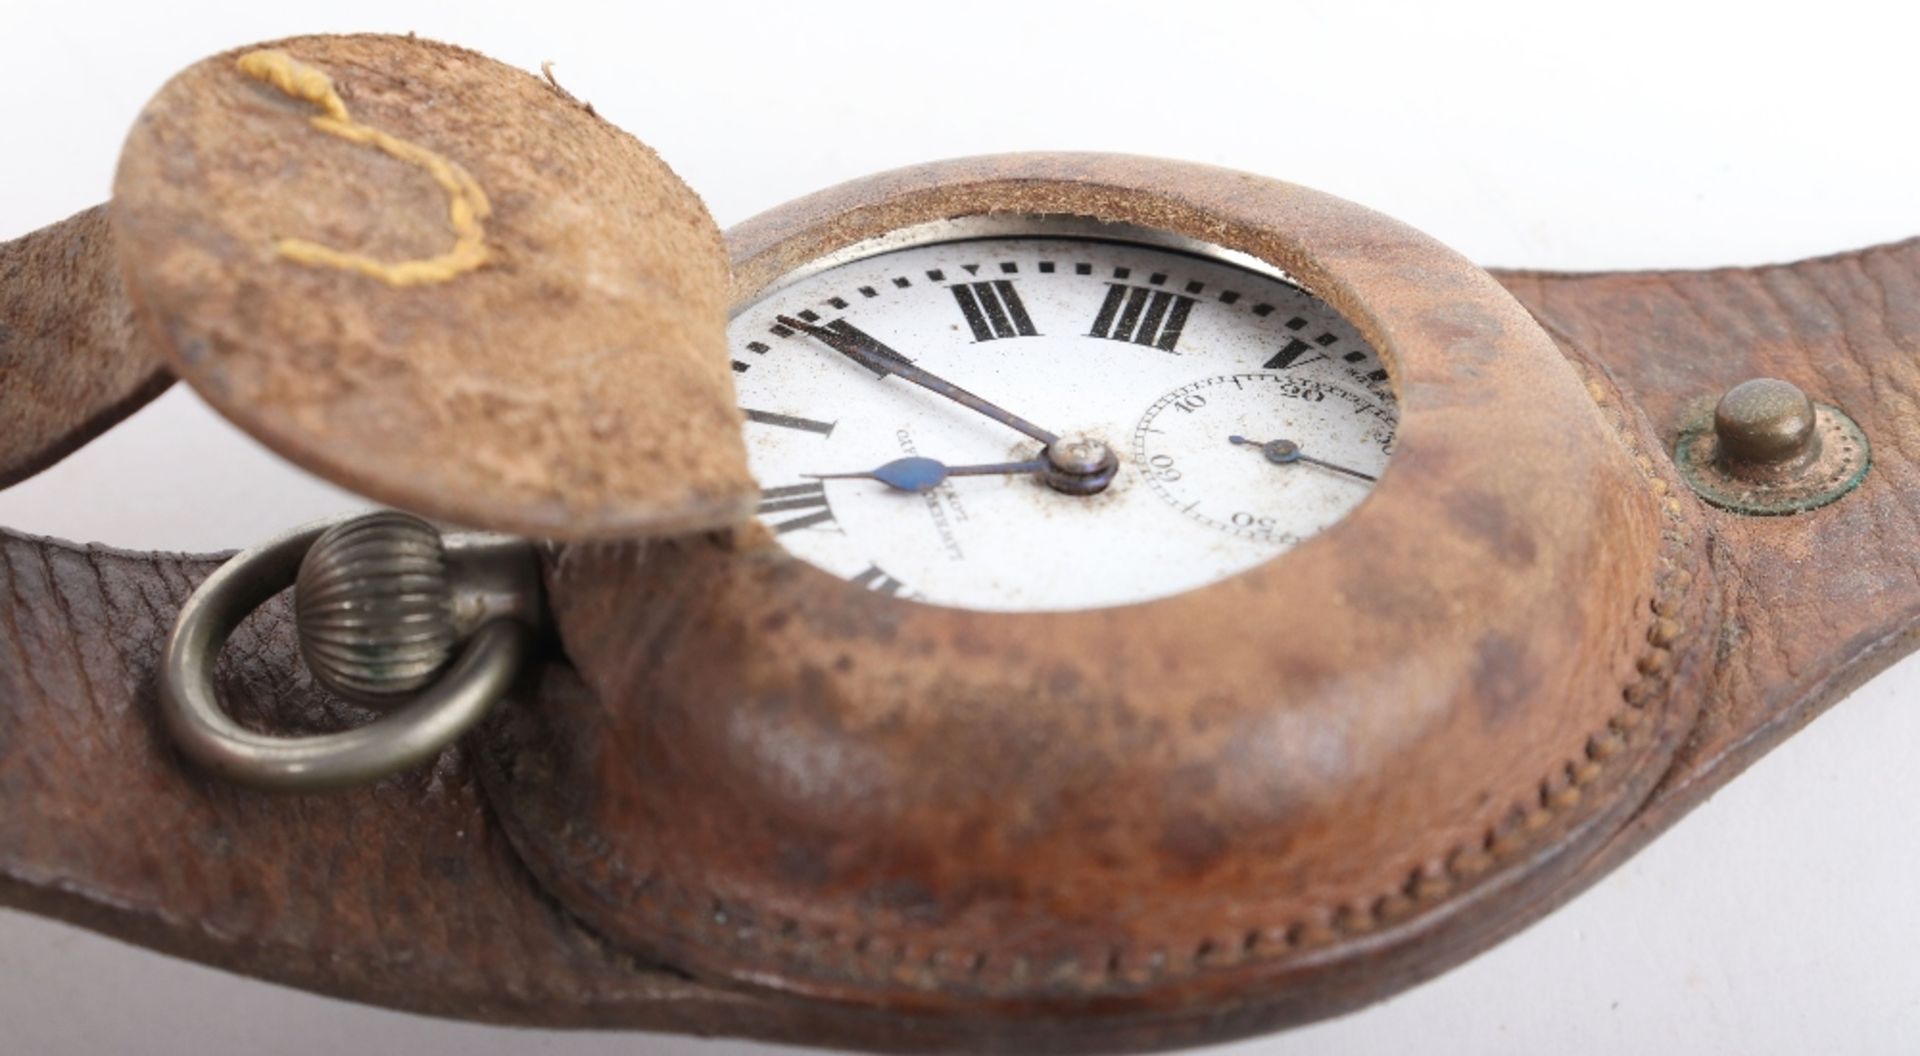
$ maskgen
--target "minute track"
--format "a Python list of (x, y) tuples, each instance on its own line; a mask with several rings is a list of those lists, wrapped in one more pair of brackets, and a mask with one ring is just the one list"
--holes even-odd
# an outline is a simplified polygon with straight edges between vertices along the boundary
[[(916, 277), (923, 282), (944, 283), (955, 277), (938, 267), (920, 275), (898, 274), (848, 289), (844, 295), (822, 296), (817, 303), (840, 311), (858, 300), (870, 301), (905, 292), (910, 295), (925, 287), (915, 285)], [(1169, 287), (1179, 287), (1190, 295), (1205, 291), (1212, 296), (1198, 298), (1237, 307), (1263, 320), (1276, 315), (1276, 305), (1269, 300), (1247, 298), (1245, 290), (1233, 285), (1208, 284), (1183, 278), (1177, 271), (1162, 276)], [(1336, 338), (1345, 346), (1361, 346), (1348, 351), (1359, 351), (1364, 361), (1352, 361), (1359, 366), (1347, 371), (1349, 379), (1368, 388), (1377, 398), (1390, 403), (1395, 398), (1387, 385), (1390, 376), (1354, 334)], [(1052, 253), (1040, 250), (1030, 269), (1039, 274), (1069, 273), (1080, 276), (1105, 275), (1090, 263), (1082, 261), (1063, 265)], [(1317, 346), (1302, 341), (1304, 348), (1288, 347), (1298, 337), (1281, 334), (1275, 343), (1292, 358), (1303, 351), (1326, 355), (1325, 343)], [(1280, 314), (1290, 329), (1297, 330), (1309, 324), (1305, 318)], [(1270, 370), (1288, 366), (1288, 360), (1278, 358), (1278, 352), (1261, 365)], [(957, 269), (970, 276), (980, 273), (981, 263), (969, 260)], [(774, 337), (790, 338), (795, 335), (790, 328), (775, 326), (771, 331)], [(763, 342), (747, 342), (746, 350), (762, 354), (770, 350)], [(751, 360), (736, 359), (735, 371), (744, 372), (751, 364)], [(1122, 269), (1130, 277), (1133, 269)]]

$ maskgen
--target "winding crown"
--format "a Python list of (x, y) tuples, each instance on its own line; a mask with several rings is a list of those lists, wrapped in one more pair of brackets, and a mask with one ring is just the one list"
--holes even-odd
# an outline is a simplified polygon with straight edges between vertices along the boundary
[(452, 657), (459, 640), (452, 616), (452, 596), (443, 542), (437, 529), (422, 519), (395, 511), (381, 511), (347, 521), (320, 535), (303, 559), (295, 583), (295, 612), (301, 652), (316, 679), (338, 694), (369, 705), (393, 704), (430, 684)]

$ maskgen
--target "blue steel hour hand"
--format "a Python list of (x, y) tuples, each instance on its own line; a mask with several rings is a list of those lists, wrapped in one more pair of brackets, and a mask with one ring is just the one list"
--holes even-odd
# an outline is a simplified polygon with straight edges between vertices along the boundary
[(951, 476), (1014, 475), (1025, 473), (1044, 473), (1050, 464), (1043, 459), (1003, 463), (956, 466), (949, 466), (937, 460), (923, 457), (908, 457), (889, 462), (872, 471), (823, 474), (803, 474), (814, 479), (872, 479), (897, 490), (918, 493), (930, 492)]

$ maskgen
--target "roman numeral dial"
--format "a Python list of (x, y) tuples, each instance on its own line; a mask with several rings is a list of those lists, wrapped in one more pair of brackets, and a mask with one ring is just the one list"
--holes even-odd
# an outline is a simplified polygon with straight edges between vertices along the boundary
[(922, 604), (998, 612), (1080, 610), (1133, 603), (1190, 590), (1262, 563), (1337, 520), (1383, 478), (1397, 420), (1390, 380), (1363, 335), (1305, 289), (1189, 242), (1173, 249), (1129, 240), (1128, 230), (1090, 221), (1001, 215), (957, 218), (801, 261), (737, 309), (726, 330), (749, 465), (760, 484), (757, 540), (842, 580), (841, 605)]
[(884, 571), (877, 564), (869, 564), (867, 568), (851, 578), (851, 582), (868, 590), (892, 596), (899, 596), (905, 588), (905, 584)]
[[(1315, 351), (1315, 347), (1293, 336), (1277, 353), (1263, 364), (1263, 369), (1289, 369), (1301, 363), (1302, 358)], [(1314, 359), (1325, 358), (1316, 355)]]
[(763, 489), (756, 513), (767, 520), (776, 533), (782, 535), (799, 530), (828, 527), (836, 527), (836, 517), (829, 503), (823, 482), (813, 482)]
[(1107, 291), (1087, 336), (1137, 343), (1174, 353), (1196, 302), (1195, 298), (1161, 289), (1109, 282)]
[(976, 342), (1020, 336), (1037, 336), (1038, 332), (1013, 282), (1008, 279), (953, 284), (949, 288)]
[(742, 407), (742, 411), (748, 422), (793, 430), (798, 432), (815, 434), (824, 438), (830, 438), (838, 422), (822, 421), (799, 416)]

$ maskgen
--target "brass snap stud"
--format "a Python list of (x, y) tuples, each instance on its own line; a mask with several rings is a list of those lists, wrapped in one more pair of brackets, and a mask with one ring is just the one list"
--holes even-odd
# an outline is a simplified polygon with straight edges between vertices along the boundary
[(1676, 444), (1676, 460), (1684, 480), (1702, 499), (1719, 508), (1750, 516), (1786, 515), (1818, 509), (1850, 493), (1865, 477), (1870, 465), (1870, 447), (1864, 432), (1838, 407), (1817, 403), (1795, 384), (1777, 378), (1755, 378), (1731, 387), (1710, 410), (1696, 412)]

